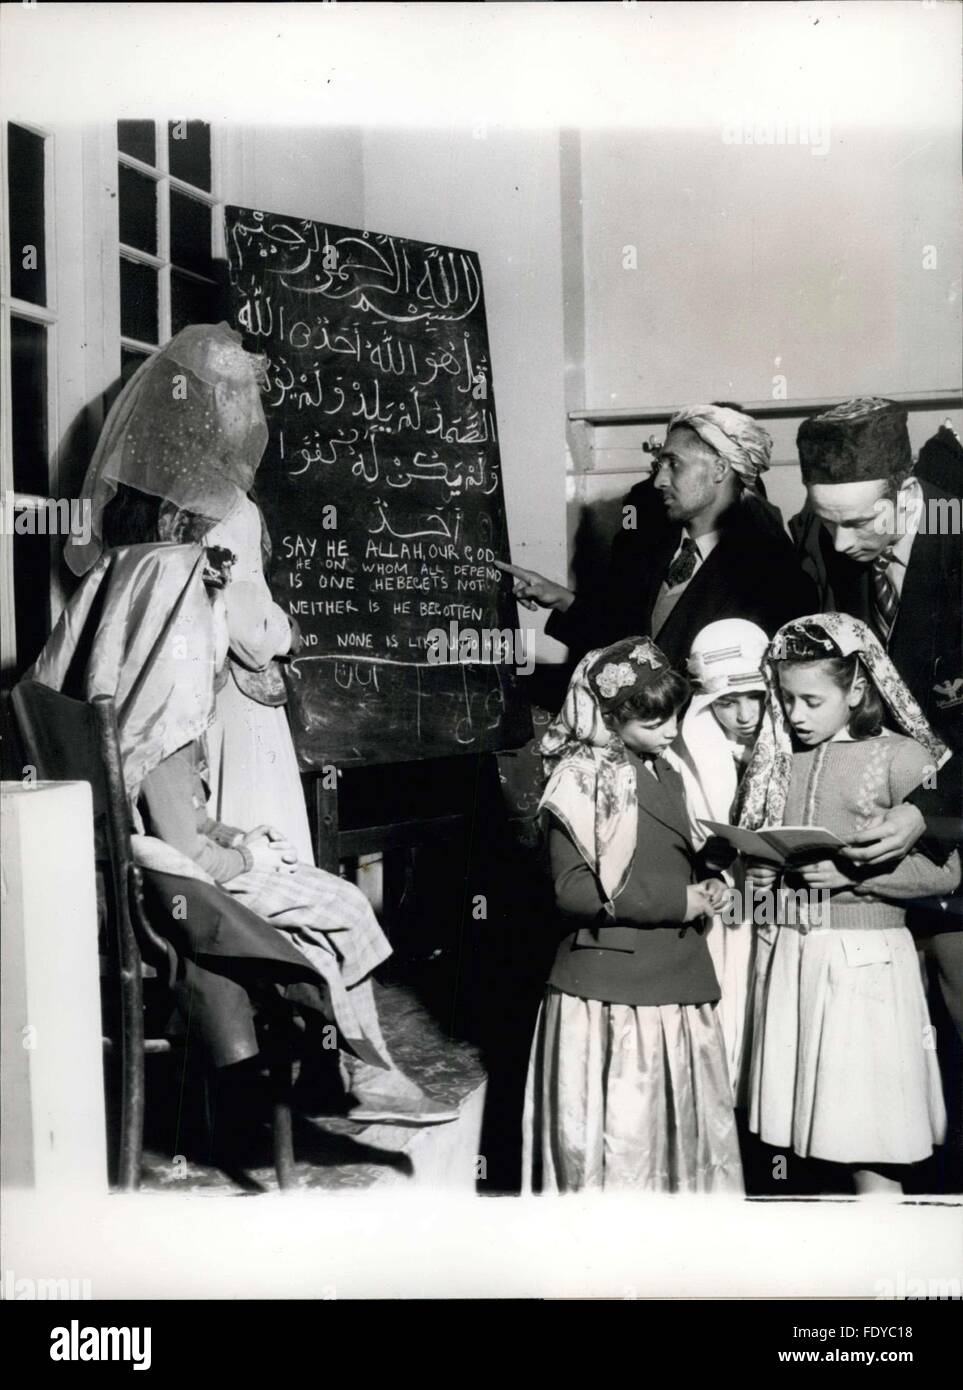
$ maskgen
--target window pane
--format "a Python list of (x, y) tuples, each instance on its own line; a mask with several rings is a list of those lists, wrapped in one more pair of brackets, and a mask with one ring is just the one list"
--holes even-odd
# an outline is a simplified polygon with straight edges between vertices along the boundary
[(152, 254), (157, 254), (157, 186), (153, 179), (122, 164), (118, 167), (119, 206), (119, 230), (121, 242)]
[(105, 417), (122, 389), (127, 383), (138, 367), (147, 359), (150, 354), (140, 353), (135, 350), (122, 347), (120, 355), (121, 365), (121, 375), (103, 392), (103, 412)]
[(151, 165), (156, 165), (155, 124), (150, 120), (119, 120), (117, 124), (117, 133), (118, 149), (123, 152)]
[[(50, 490), (47, 455), (47, 396), (46, 377), (47, 335), (45, 327), (11, 315), (11, 423), (14, 490), (44, 496)], [(36, 658), (49, 632), (50, 543), (47, 535), (31, 534), (18, 535), (15, 529), (13, 539), (13, 569), (17, 671), (21, 671)]]
[(168, 123), (169, 172), (176, 177), (206, 191), (211, 191), (211, 138), (209, 124), (199, 121), (179, 121)]
[(190, 323), (215, 323), (225, 316), (221, 309), (218, 284), (207, 281), (196, 280), (171, 269), (171, 330), (173, 335)]
[(120, 261), (120, 289), (121, 333), (125, 336), (152, 343), (158, 343), (158, 272), (151, 267), (132, 262), (122, 257)]
[(174, 265), (210, 276), (211, 264), (212, 211), (210, 206), (172, 189), (170, 195), (170, 216), (171, 260)]
[(135, 372), (148, 358), (149, 354), (141, 354), (131, 349), (121, 348), (121, 384), (125, 386)]
[(8, 129), (8, 185), (11, 294), (32, 304), (46, 305), (46, 276), (44, 210), (44, 138), (10, 122)]
[(14, 490), (43, 495), (48, 493), (49, 479), (47, 460), (47, 410), (46, 327), (11, 315), (11, 422)]
[(16, 670), (19, 675), (37, 658), (49, 634), (50, 548), (50, 536), (37, 534), (13, 535), (13, 578), (15, 613)]

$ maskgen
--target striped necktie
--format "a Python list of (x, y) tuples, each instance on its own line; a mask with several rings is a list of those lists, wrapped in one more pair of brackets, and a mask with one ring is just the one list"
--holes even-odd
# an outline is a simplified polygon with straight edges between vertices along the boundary
[(666, 585), (670, 589), (686, 583), (690, 580), (695, 570), (699, 557), (698, 549), (694, 540), (687, 536), (683, 540), (681, 548), (670, 565), (666, 574), (665, 581)]
[(895, 621), (899, 605), (899, 597), (894, 583), (889, 573), (891, 558), (887, 553), (876, 558), (873, 563), (872, 578), (873, 599), (872, 608), (872, 619), (884, 646), (888, 643)]

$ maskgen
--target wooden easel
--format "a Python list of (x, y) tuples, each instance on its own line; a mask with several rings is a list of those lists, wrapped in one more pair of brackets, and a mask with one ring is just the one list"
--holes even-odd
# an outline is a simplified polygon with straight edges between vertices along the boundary
[[(304, 773), (307, 803), (314, 811), (313, 833), (316, 863), (322, 869), (338, 875), (342, 862), (347, 864), (349, 879), (356, 876), (358, 857), (381, 852), (383, 859), (383, 926), (389, 938), (397, 919), (398, 909), (411, 869), (411, 850), (457, 844), (469, 833), (469, 817), (462, 813), (419, 816), (394, 821), (342, 827), (342, 787), (325, 785), (326, 779), (318, 773)], [(342, 771), (350, 776), (349, 766)], [(339, 768), (339, 784), (343, 773)]]

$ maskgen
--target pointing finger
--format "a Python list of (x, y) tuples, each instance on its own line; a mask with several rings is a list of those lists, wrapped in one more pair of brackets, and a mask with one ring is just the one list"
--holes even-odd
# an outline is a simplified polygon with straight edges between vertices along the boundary
[(495, 559), (492, 562), (496, 567), (504, 572), (526, 581), (530, 581), (531, 572), (510, 563)]

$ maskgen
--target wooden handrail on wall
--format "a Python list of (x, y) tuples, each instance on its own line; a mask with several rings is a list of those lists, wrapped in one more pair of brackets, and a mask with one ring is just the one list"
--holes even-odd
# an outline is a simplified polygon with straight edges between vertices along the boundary
[[(568, 416), (569, 421), (601, 426), (609, 426), (666, 423), (681, 406), (671, 408), (661, 407), (600, 408), (569, 411)], [(758, 420), (793, 418), (817, 414), (839, 402), (840, 397), (799, 399), (794, 401), (768, 400), (743, 403), (743, 410)], [(908, 411), (959, 409), (963, 404), (963, 392), (956, 390), (936, 390), (931, 392), (908, 393), (891, 393), (885, 397), (903, 404)]]

